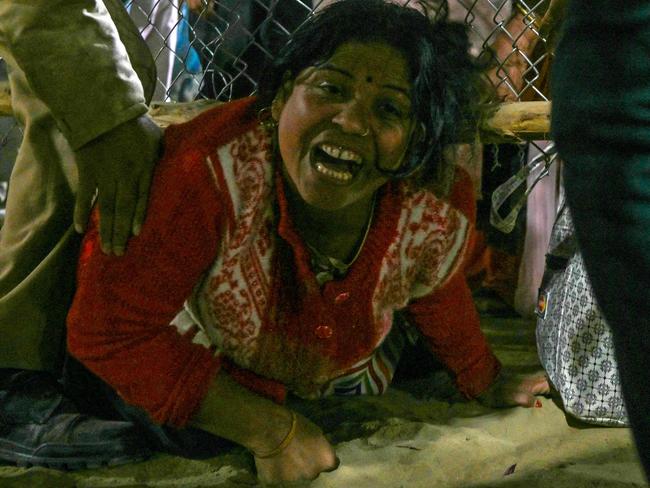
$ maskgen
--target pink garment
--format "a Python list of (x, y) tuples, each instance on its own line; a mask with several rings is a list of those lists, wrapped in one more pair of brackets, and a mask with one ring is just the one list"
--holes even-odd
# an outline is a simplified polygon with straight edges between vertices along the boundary
[[(524, 317), (533, 317), (537, 302), (538, 290), (543, 276), (545, 265), (545, 259), (551, 232), (557, 213), (558, 205), (560, 198), (560, 162), (555, 162), (549, 169), (549, 175), (539, 181), (529, 196), (526, 205), (526, 229), (524, 246), (519, 268), (517, 285), (514, 298), (514, 306), (516, 311)], [(540, 153), (532, 144), (528, 160)], [(548, 146), (549, 142), (543, 141), (535, 142), (542, 149)], [(532, 181), (528, 180), (526, 185), (531, 185)]]

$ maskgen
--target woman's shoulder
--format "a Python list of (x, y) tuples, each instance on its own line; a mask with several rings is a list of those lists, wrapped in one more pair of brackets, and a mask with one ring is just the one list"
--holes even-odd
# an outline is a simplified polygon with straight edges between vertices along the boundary
[(464, 204), (465, 201), (473, 201), (473, 191), (461, 173), (453, 186), (458, 185), (457, 191), (460, 195), (454, 196), (454, 187), (448, 196), (438, 196), (433, 189), (407, 181), (400, 182), (402, 208), (398, 234), (403, 257), (402, 266), (406, 269), (418, 269), (411, 276), (423, 287), (413, 288), (414, 296), (421, 296), (443, 285), (458, 270), (470, 241), (472, 222), (466, 212), (469, 206)]
[(436, 251), (441, 256), (449, 252), (461, 252), (470, 233), (475, 213), (475, 205), (472, 187), (460, 172), (448, 196), (439, 196), (433, 189), (406, 180), (400, 183), (401, 213), (399, 232), (402, 237), (402, 246), (409, 248), (414, 246), (425, 254)]
[(203, 112), (186, 122), (169, 126), (165, 131), (164, 148), (166, 154), (192, 154), (204, 157), (214, 152), (215, 150), (255, 127), (259, 123), (255, 110), (256, 97), (249, 97), (220, 104)]
[(188, 194), (207, 202), (212, 201), (220, 186), (215, 173), (214, 166), (217, 160), (209, 158), (221, 147), (257, 126), (258, 122), (252, 109), (255, 99), (249, 98), (219, 105), (202, 113), (185, 123), (169, 126), (165, 132), (163, 153), (156, 166), (153, 190), (166, 192), (168, 199), (173, 199), (172, 195), (177, 195), (180, 203)]
[(447, 195), (440, 195), (434, 186), (423, 185), (411, 179), (404, 180), (399, 187), (402, 195), (403, 205), (414, 209), (419, 208), (423, 210), (445, 213), (450, 212), (459, 212), (464, 217), (471, 222), (475, 222), (476, 214), (476, 200), (474, 188), (471, 178), (467, 172), (462, 168), (457, 166), (455, 170), (454, 179)]

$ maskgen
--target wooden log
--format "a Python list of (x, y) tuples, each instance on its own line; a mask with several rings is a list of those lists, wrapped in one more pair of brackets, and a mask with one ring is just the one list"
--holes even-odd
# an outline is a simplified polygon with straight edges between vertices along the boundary
[(520, 142), (535, 140), (548, 140), (550, 136), (550, 120), (551, 102), (545, 101), (537, 101), (535, 102), (516, 102), (496, 104), (486, 108), (483, 118), (479, 125), (479, 140), (484, 143)]
[(166, 127), (172, 124), (181, 123), (191, 119), (203, 111), (220, 103), (214, 100), (199, 100), (191, 102), (176, 103), (162, 102), (153, 102), (149, 109), (149, 113), (159, 126)]
[[(532, 140), (544, 140), (549, 138), (550, 126), (550, 102), (513, 102), (487, 106), (479, 126), (478, 140), (485, 143), (520, 142)], [(153, 103), (150, 108), (149, 113), (158, 124), (164, 127), (174, 123), (180, 123), (188, 120), (203, 111), (219, 103), (212, 100), (201, 100), (187, 103)], [(0, 115), (8, 116), (12, 114), (8, 83), (0, 83)], [(474, 134), (469, 134), (464, 137), (466, 143), (476, 138)]]

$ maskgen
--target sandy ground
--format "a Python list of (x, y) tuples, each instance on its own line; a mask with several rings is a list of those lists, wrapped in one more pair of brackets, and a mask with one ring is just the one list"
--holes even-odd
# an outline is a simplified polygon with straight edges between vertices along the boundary
[[(493, 410), (474, 403), (447, 401), (452, 393), (441, 373), (429, 377), (405, 381), (382, 396), (353, 399), (338, 399), (295, 405), (322, 426), (335, 446), (342, 463), (337, 471), (321, 475), (310, 487), (317, 488), (425, 488), (479, 487), (610, 488), (647, 486), (635, 453), (628, 429), (568, 425), (563, 412), (551, 399), (542, 399), (542, 408)], [(68, 473), (39, 468), (26, 469), (0, 465), (0, 487), (130, 487), (256, 487), (251, 458), (244, 450), (236, 449), (204, 462), (159, 454), (146, 462), (117, 467)], [(523, 373), (535, 371), (538, 367), (534, 344), (534, 323), (523, 319), (483, 319), (484, 328), (502, 361)]]

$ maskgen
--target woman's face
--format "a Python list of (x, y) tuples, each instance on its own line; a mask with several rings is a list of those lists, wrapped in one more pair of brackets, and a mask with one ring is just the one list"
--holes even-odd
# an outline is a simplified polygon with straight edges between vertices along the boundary
[(305, 69), (292, 81), (286, 83), (276, 97), (272, 108), (273, 116), (278, 122), (278, 140), (285, 173), (293, 187), (307, 204), (325, 210), (338, 210), (357, 203), (366, 202), (387, 179), (376, 168), (395, 169), (400, 165), (405, 155), (414, 126), (410, 97), (411, 86), (407, 61), (399, 51), (387, 44), (350, 42), (340, 46), (326, 62)]

